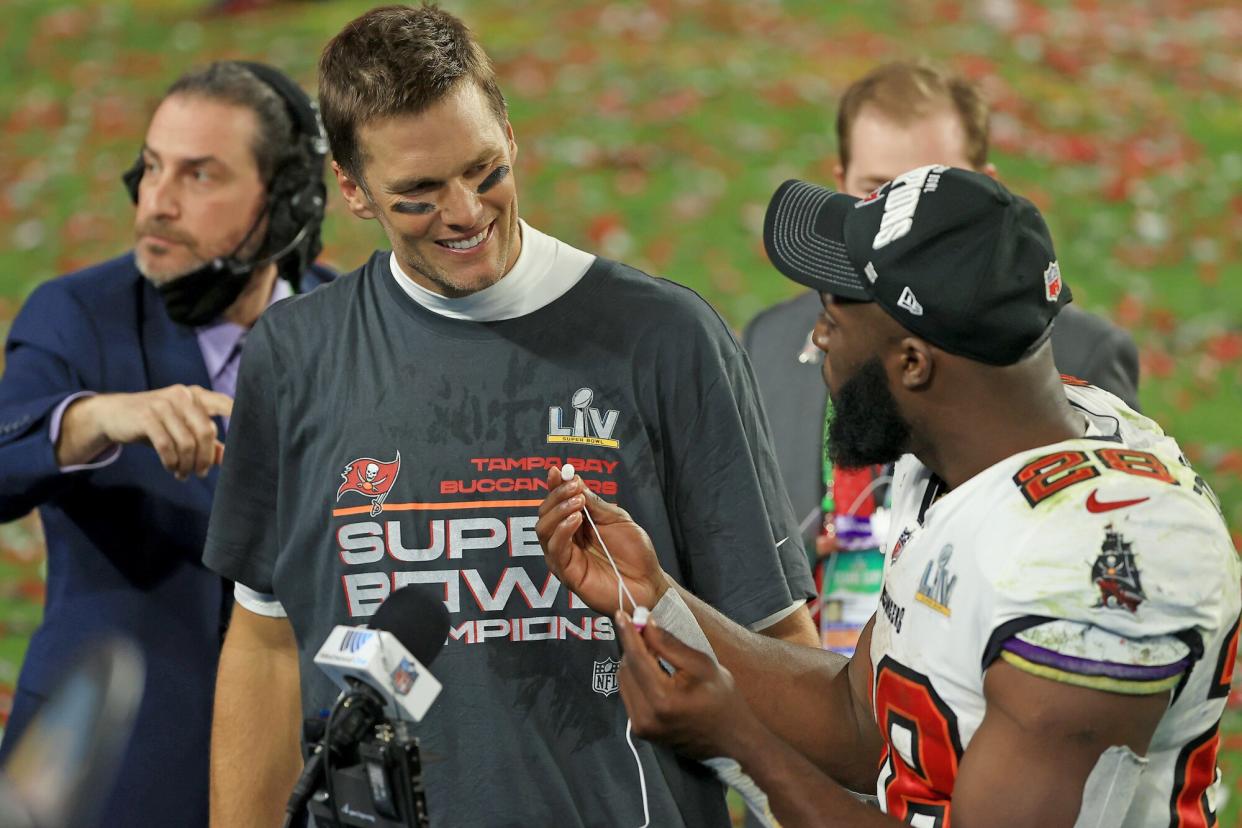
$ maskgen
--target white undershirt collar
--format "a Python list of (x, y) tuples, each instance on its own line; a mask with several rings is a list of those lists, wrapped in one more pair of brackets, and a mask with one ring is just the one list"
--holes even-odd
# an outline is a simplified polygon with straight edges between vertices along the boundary
[(428, 290), (415, 282), (405, 273), (394, 253), (390, 254), (390, 268), (396, 282), (410, 298), (430, 311), (449, 318), (484, 322), (516, 318), (533, 312), (551, 303), (577, 284), (594, 262), (596, 257), (539, 231), (519, 219), (522, 244), (518, 258), (508, 273), (492, 286), (463, 298), (449, 298)]

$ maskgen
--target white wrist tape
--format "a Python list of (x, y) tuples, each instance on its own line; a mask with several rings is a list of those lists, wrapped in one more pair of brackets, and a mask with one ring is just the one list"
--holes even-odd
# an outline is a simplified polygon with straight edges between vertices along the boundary
[[(719, 662), (704, 632), (688, 606), (674, 588), (669, 588), (652, 611), (652, 620), (662, 628), (689, 646), (708, 655), (715, 663)], [(771, 811), (767, 795), (758, 786), (742, 769), (737, 761), (728, 757), (712, 757), (701, 762), (712, 770), (720, 781), (738, 792), (763, 828), (776, 828), (776, 823)]]
[(714, 662), (719, 663), (717, 658), (704, 632), (690, 609), (675, 588), (670, 587), (664, 594), (652, 610), (651, 617), (660, 627), (691, 647), (708, 655)]
[(1088, 777), (1084, 787), (1080, 812), (1073, 828), (1117, 828), (1123, 824), (1148, 761), (1145, 757), (1139, 757), (1126, 746), (1112, 746), (1103, 752)]

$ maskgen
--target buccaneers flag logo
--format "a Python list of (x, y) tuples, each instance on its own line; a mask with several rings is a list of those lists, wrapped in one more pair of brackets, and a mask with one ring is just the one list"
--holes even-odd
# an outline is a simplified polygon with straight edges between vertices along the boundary
[(390, 491), (400, 469), (400, 455), (398, 451), (393, 461), (385, 462), (367, 457), (359, 458), (346, 465), (341, 475), (343, 482), (338, 489), (336, 498), (338, 501), (343, 494), (350, 491), (359, 493), (372, 500), (371, 516), (378, 516), (383, 508), (383, 503)]

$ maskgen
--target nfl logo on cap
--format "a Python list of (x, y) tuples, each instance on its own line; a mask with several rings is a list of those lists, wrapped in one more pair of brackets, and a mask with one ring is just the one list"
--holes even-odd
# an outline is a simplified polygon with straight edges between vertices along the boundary
[(1045, 295), (1048, 302), (1056, 302), (1061, 294), (1062, 286), (1062, 282), (1058, 262), (1054, 260), (1049, 265), (1044, 274)]

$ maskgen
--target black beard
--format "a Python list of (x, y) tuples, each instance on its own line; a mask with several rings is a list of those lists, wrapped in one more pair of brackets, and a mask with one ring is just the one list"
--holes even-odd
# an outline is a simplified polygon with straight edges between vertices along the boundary
[(844, 468), (856, 468), (896, 462), (908, 449), (911, 434), (909, 425), (902, 416), (890, 391), (882, 364), (877, 357), (869, 360), (848, 380), (842, 385), (838, 394), (833, 397), (826, 446), (829, 458), (834, 465)]

